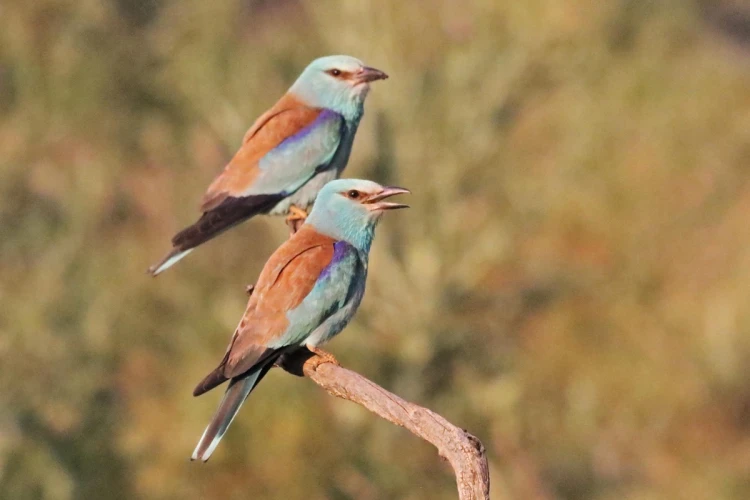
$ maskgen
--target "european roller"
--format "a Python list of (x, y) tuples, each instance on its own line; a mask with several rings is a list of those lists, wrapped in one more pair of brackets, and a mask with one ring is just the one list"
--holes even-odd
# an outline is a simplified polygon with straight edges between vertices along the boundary
[(402, 204), (385, 201), (389, 197), (410, 191), (396, 187), (384, 187), (371, 181), (351, 179), (339, 179), (327, 183), (320, 191), (311, 212), (300, 229), (278, 248), (265, 265), (250, 297), (246, 310), (233, 335), (225, 355), (219, 366), (205, 377), (194, 390), (194, 396), (200, 395), (227, 381), (229, 385), (217, 410), (193, 452), (192, 459), (208, 460), (246, 398), (282, 354), (305, 346), (312, 351), (320, 353), (318, 347), (338, 334), (349, 323), (360, 304), (364, 293), (368, 267), (368, 256), (377, 223), (384, 211), (407, 207)]
[(258, 214), (288, 215), (288, 221), (304, 219), (319, 190), (329, 181), (338, 178), (348, 161), (356, 132), (364, 111), (364, 104), (371, 82), (388, 78), (384, 72), (364, 65), (362, 61), (350, 56), (339, 55), (319, 58), (310, 63), (283, 97), (272, 107), (258, 118), (245, 135), (239, 150), (210, 185), (201, 202), (202, 216), (195, 223), (176, 234), (172, 240), (172, 250), (158, 263), (148, 269), (155, 276), (176, 263), (198, 246), (236, 225)]

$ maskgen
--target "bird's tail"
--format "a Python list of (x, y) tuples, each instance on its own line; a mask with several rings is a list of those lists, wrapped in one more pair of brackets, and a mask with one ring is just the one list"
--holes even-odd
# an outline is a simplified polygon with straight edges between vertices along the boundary
[(179, 248), (173, 248), (160, 262), (148, 268), (148, 272), (153, 276), (156, 276), (175, 264), (195, 249), (193, 248), (183, 250)]
[(216, 207), (203, 213), (199, 220), (176, 234), (172, 239), (173, 249), (158, 263), (149, 268), (148, 272), (155, 276), (172, 266), (198, 246), (217, 236), (225, 231), (255, 215), (266, 213), (272, 209), (285, 196), (281, 194), (262, 194), (239, 198), (229, 197)]
[(191, 460), (199, 460), (206, 462), (215, 450), (232, 421), (247, 397), (273, 365), (273, 360), (270, 361), (242, 379), (233, 379), (226, 391), (217, 410), (200, 439), (192, 455)]

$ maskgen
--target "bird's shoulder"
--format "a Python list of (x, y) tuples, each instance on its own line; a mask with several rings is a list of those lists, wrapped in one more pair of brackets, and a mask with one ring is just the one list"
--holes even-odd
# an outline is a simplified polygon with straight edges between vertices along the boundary
[[(324, 269), (330, 264), (334, 256), (336, 240), (318, 232), (304, 224), (299, 231), (277, 249), (264, 266), (249, 301), (244, 319), (246, 327), (276, 315), (285, 316), (287, 312), (296, 308), (312, 290)], [(242, 322), (239, 329), (243, 329)]]
[(280, 99), (267, 111), (256, 120), (246, 133), (243, 139), (243, 149), (248, 143), (258, 147), (265, 143), (273, 144), (273, 147), (312, 123), (322, 114), (332, 120), (343, 119), (336, 113), (324, 108), (309, 106), (293, 94), (287, 93)]
[(269, 291), (294, 287), (311, 288), (324, 268), (328, 265), (333, 257), (337, 240), (319, 232), (309, 225), (304, 225), (293, 236), (278, 248), (268, 261), (262, 272), (255, 290), (261, 293), (256, 296), (258, 301), (265, 300)]

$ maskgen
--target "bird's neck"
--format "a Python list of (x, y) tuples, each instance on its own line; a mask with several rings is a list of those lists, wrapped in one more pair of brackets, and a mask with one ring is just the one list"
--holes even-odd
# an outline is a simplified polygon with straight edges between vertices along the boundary
[[(295, 85), (291, 87), (290, 92), (301, 101), (310, 107), (327, 109), (335, 112), (343, 116), (349, 126), (356, 126), (361, 119), (364, 113), (364, 102), (367, 92), (363, 91), (355, 94), (351, 92), (330, 92), (324, 94), (318, 91), (312, 91), (306, 87)], [(325, 95), (324, 99), (321, 95)]]
[(345, 119), (348, 124), (355, 127), (358, 125), (364, 113), (364, 101), (356, 101), (358, 102), (351, 103), (347, 109), (341, 112)]
[(366, 259), (368, 254), (374, 237), (374, 233), (377, 220), (370, 220), (364, 221), (358, 216), (348, 216), (347, 214), (340, 212), (334, 214), (328, 213), (324, 210), (318, 211), (314, 210), (308, 218), (306, 223), (311, 225), (319, 232), (340, 241), (344, 241), (355, 247)]
[(358, 125), (364, 113), (364, 100), (353, 99), (348, 95), (342, 95), (338, 99), (334, 99), (324, 107), (333, 111), (343, 116), (347, 124), (350, 128)]

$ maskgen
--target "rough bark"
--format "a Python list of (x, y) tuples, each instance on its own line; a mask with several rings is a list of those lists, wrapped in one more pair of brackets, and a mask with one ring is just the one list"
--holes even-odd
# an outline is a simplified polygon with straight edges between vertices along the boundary
[(437, 448), (439, 455), (448, 461), (454, 470), (460, 500), (489, 500), (489, 470), (484, 446), (476, 437), (451, 423), (433, 411), (409, 402), (389, 392), (363, 376), (340, 366), (333, 356), (327, 353), (315, 354), (303, 349), (294, 354), (285, 356), (279, 363), (283, 369), (295, 375), (307, 377), (332, 395), (358, 404), (391, 423), (405, 428), (414, 434), (431, 443)]

